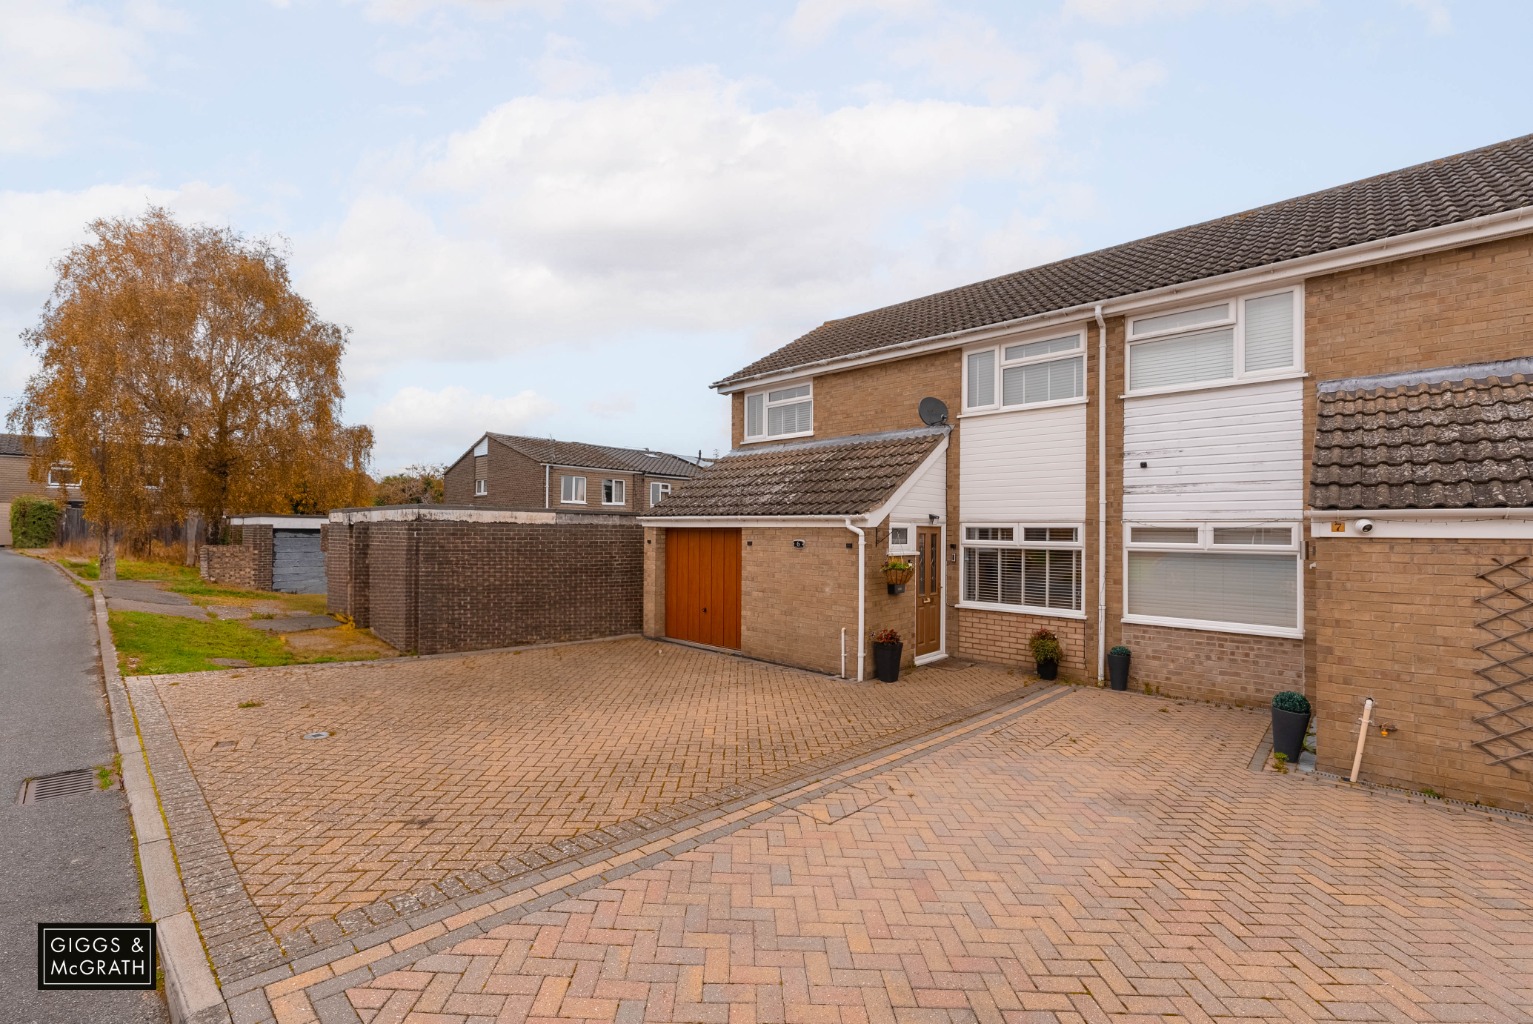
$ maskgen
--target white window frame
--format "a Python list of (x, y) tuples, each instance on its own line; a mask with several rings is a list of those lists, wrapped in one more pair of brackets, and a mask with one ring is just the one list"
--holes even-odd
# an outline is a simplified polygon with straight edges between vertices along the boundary
[[(1303, 532), (1298, 523), (1263, 521), (1153, 521), (1124, 522), (1121, 607), (1125, 610), (1121, 622), (1132, 624), (1158, 625), (1234, 634), (1296, 638), (1304, 637), (1304, 576), (1301, 561)], [(1134, 614), (1129, 612), (1129, 556), (1132, 551), (1171, 552), (1210, 552), (1285, 555), (1292, 556), (1296, 582), (1295, 627), (1278, 627), (1257, 624)], [(1214, 542), (1214, 530), (1228, 528), (1283, 528), (1290, 528), (1290, 543), (1281, 545), (1219, 544)], [(1198, 529), (1197, 543), (1175, 543), (1133, 540), (1135, 527)]]
[[(913, 556), (918, 554), (917, 537), (916, 531), (917, 523), (902, 522), (891, 522), (888, 528), (888, 535), (889, 539), (887, 549), (888, 555)], [(897, 543), (895, 539), (895, 533), (898, 529), (905, 531), (905, 542)]]
[(476, 478), (474, 496), (486, 496), (488, 492), (487, 487), (487, 480), (482, 478)]
[[(1072, 331), (1046, 332), (965, 349), (962, 353), (961, 402), (964, 415), (1003, 413), (1059, 407), (1085, 403), (1089, 400), (1090, 384), (1086, 360), (1086, 333), (1083, 328)], [(1082, 395), (1074, 397), (1033, 403), (1002, 405), (1004, 370), (1016, 367), (1077, 358), (1082, 362)], [(969, 394), (970, 357), (986, 352), (991, 354), (993, 388), (992, 403), (972, 406), (968, 404)], [(1038, 342), (1063, 339), (1072, 336), (1077, 339), (1077, 347), (1073, 350), (1055, 352), (1008, 361), (1003, 357), (1006, 349)]]
[(67, 462), (61, 462), (50, 465), (47, 478), (47, 486), (54, 487), (79, 487), (78, 475), (71, 481), (57, 481), (54, 475), (56, 471), (64, 471), (70, 474), (74, 474), (73, 465)]
[(649, 487), (650, 507), (656, 507), (667, 497), (672, 493), (672, 486), (670, 482), (662, 481), (651, 481)]
[(621, 478), (604, 478), (603, 485), (602, 505), (607, 506), (626, 506), (626, 480)]
[[(561, 504), (587, 504), (587, 498), (586, 477), (566, 474), (561, 476)], [(573, 495), (572, 499), (565, 497), (567, 483), (574, 485), (568, 488)]]
[[(1084, 620), (1086, 616), (1085, 605), (1086, 562), (1084, 548), (1085, 524), (1081, 522), (1013, 522), (967, 521), (959, 525), (959, 582), (957, 607), (962, 608), (1048, 617)], [(1081, 578), (1080, 597), (1082, 607), (1076, 610), (994, 602), (970, 601), (965, 596), (968, 591), (966, 551), (972, 548), (984, 549), (1041, 550), (1071, 550), (1080, 552), (1079, 569)], [(1063, 529), (1074, 529), (1076, 538), (1074, 542), (1054, 541), (1028, 541), (1024, 539), (1026, 529)], [(1013, 540), (968, 540), (969, 529), (1013, 529)]]
[[(1304, 312), (1304, 288), (1300, 285), (1240, 294), (1217, 299), (1211, 298), (1130, 318), (1125, 325), (1125, 349), (1124, 392), (1126, 398), (1223, 387), (1252, 382), (1288, 379), (1305, 375)], [(1233, 375), (1228, 378), (1153, 388), (1133, 389), (1131, 385), (1133, 351), (1142, 343), (1226, 328), (1234, 327)], [(1245, 304), (1250, 301), (1287, 293), (1293, 297), (1294, 361), (1291, 366), (1250, 373), (1245, 372)], [(1192, 326), (1172, 328), (1135, 335), (1134, 324), (1147, 320), (1222, 304), (1230, 306), (1231, 314), (1225, 318)]]
[[(747, 392), (742, 399), (742, 436), (744, 444), (812, 436), (814, 416), (814, 380), (782, 382), (771, 387)], [(771, 435), (768, 426), (770, 420), (769, 411), (775, 407), (806, 403), (810, 405), (810, 430)], [(753, 435), (749, 433), (750, 422), (749, 403), (756, 396), (762, 397), (762, 434)], [(808, 395), (774, 401), (770, 400), (769, 395), (774, 392), (806, 386), (810, 387)]]

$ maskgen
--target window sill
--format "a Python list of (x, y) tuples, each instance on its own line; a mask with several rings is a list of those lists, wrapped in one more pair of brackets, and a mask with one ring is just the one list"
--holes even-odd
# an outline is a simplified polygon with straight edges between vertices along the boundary
[(964, 609), (1000, 612), (1011, 614), (1082, 620), (1088, 617), (1084, 611), (1077, 611), (1002, 604), (961, 601), (952, 607)]
[(1310, 375), (1303, 371), (1295, 371), (1266, 376), (1247, 377), (1233, 380), (1221, 380), (1161, 388), (1127, 392), (1119, 395), (1119, 399), (1128, 400), (1147, 397), (1231, 388), (1282, 381), (1307, 379)]
[(1292, 639), (1303, 639), (1303, 629), (1218, 622), (1138, 615), (1124, 615), (1120, 621), (1125, 624), (1161, 626), (1210, 632)]
[(584, 506), (589, 504), (588, 502), (580, 501), (565, 501), (561, 499), (560, 505), (580, 505)]
[(744, 445), (783, 441), (814, 436), (813, 430), (805, 432), (800, 432), (789, 434), (784, 434), (767, 437), (743, 438), (741, 444)]
[(957, 417), (961, 419), (1005, 415), (1011, 415), (1049, 409), (1060, 408), (1088, 404), (1089, 396), (1081, 397), (1024, 405), (995, 408), (982, 408), (971, 410), (965, 410)]

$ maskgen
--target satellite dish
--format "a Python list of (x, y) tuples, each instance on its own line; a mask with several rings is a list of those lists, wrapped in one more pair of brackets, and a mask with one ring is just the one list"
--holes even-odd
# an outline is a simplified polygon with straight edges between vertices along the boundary
[(925, 397), (920, 402), (918, 408), (918, 414), (923, 423), (928, 426), (945, 425), (948, 421), (948, 408), (940, 399), (933, 397)]

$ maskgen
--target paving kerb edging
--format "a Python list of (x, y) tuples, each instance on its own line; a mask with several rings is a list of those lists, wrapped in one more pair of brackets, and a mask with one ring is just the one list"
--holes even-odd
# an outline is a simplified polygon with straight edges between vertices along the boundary
[(1074, 693), (1074, 687), (1058, 686), (1042, 690), (947, 729), (878, 753), (823, 779), (804, 782), (790, 792), (775, 797), (758, 795), (734, 810), (594, 863), (568, 870), (535, 884), (477, 894), (479, 898), (431, 911), (431, 918), (402, 933), (396, 928), (298, 961), (230, 987), (234, 1024), (273, 1024), (274, 1020), (321, 1021), (325, 1024), (361, 1024), (344, 991), (364, 984), (489, 931), (753, 825), (889, 771), (987, 731), (1003, 728), (1017, 719)]
[(128, 694), (117, 666), (117, 655), (110, 632), (104, 593), (51, 559), (44, 559), (90, 591), (96, 626), (96, 647), (109, 705), (113, 739), (122, 762), (121, 774), (135, 836), (142, 880), (157, 933), (159, 958), (164, 972), (166, 1001), (174, 1024), (214, 1024), (231, 1020), (189, 908), (172, 846)]

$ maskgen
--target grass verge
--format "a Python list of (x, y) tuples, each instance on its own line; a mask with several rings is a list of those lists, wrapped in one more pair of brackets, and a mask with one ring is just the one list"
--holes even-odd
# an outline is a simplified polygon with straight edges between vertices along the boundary
[(221, 669), (211, 658), (237, 659), (255, 666), (286, 665), (313, 659), (300, 658), (287, 648), (280, 638), (254, 630), (236, 621), (201, 620), (131, 611), (110, 611), (109, 621), (124, 673), (132, 675), (178, 673)]

